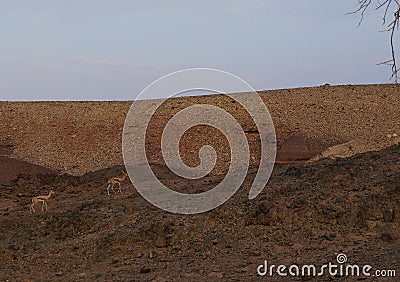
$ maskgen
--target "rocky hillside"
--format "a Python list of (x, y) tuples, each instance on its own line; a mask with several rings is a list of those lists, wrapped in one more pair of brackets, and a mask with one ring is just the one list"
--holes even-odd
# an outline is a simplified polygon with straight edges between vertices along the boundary
[[(348, 156), (359, 153), (377, 150), (400, 142), (400, 85), (389, 85), (362, 85), (328, 86), (258, 92), (270, 111), (274, 123), (278, 142), (278, 161), (302, 161), (318, 156), (330, 147), (339, 145), (332, 154)], [(64, 173), (78, 175), (122, 164), (122, 131), (126, 115), (132, 102), (38, 102), (30, 103), (0, 102), (0, 156), (2, 145), (12, 149), (8, 156)], [(235, 100), (219, 95), (212, 96), (184, 97), (170, 100), (162, 105), (152, 120), (148, 136), (148, 156), (151, 162), (163, 165), (163, 160), (159, 153), (160, 136), (166, 122), (181, 109), (194, 104), (211, 104), (224, 109), (237, 119), (246, 134), (252, 155), (252, 167), (258, 167), (259, 139), (257, 129), (248, 113)], [(226, 144), (216, 137), (216, 132), (206, 127), (198, 127), (191, 129), (182, 141), (186, 146), (182, 151), (183, 157), (189, 163), (197, 163), (197, 154), (192, 154), (206, 141), (210, 142), (222, 156), (216, 170), (221, 172), (229, 156), (223, 152)]]
[[(285, 164), (277, 165), (267, 186), (259, 197), (251, 201), (246, 198), (254, 174), (250, 172), (243, 186), (233, 198), (215, 210), (197, 215), (178, 215), (165, 212), (147, 203), (126, 180), (123, 186), (123, 194), (107, 196), (105, 183), (108, 177), (118, 174), (122, 167), (117, 166), (79, 176), (50, 174), (20, 175), (17, 179), (0, 183), (0, 281), (148, 281), (260, 281), (255, 269), (266, 260), (275, 264), (312, 264), (321, 265), (328, 262), (336, 263), (336, 253), (345, 253), (352, 264), (370, 264), (374, 269), (394, 269), (400, 275), (400, 146), (396, 145), (376, 152), (369, 152), (343, 159), (325, 159), (307, 164)], [(207, 177), (198, 182), (190, 182), (173, 176), (162, 166), (153, 167), (162, 181), (186, 192), (200, 192), (211, 188), (221, 181), (221, 176)], [(40, 204), (36, 206), (37, 214), (29, 214), (30, 198), (38, 193), (47, 194), (51, 188), (57, 193), (48, 200), (48, 212), (40, 212)], [(330, 277), (325, 275), (317, 280), (307, 276), (299, 280), (326, 281), (355, 281), (338, 276)], [(281, 277), (274, 275), (268, 281), (281, 281)], [(395, 281), (393, 277), (381, 281)]]

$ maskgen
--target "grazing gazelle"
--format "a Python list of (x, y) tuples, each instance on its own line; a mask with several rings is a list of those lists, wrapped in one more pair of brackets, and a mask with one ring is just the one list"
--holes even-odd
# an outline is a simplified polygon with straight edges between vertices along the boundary
[(109, 188), (110, 190), (110, 186), (115, 195), (116, 193), (114, 189), (114, 185), (117, 183), (119, 185), (118, 189), (119, 187), (118, 191), (122, 194), (121, 187), (122, 182), (126, 179), (127, 173), (124, 171), (122, 171), (122, 176), (120, 177), (113, 177), (108, 180), (108, 183), (107, 192), (110, 197)]
[(46, 200), (48, 200), (51, 196), (51, 195), (55, 194), (55, 192), (51, 190), (48, 195), (42, 195), (34, 197), (33, 197), (31, 201), (33, 203), (30, 206), (30, 214), (32, 214), (32, 210), (34, 212), (36, 212), (33, 206), (39, 202), (42, 202), (42, 212), (44, 209), (44, 205), (46, 208), (46, 212), (47, 210), (47, 205)]

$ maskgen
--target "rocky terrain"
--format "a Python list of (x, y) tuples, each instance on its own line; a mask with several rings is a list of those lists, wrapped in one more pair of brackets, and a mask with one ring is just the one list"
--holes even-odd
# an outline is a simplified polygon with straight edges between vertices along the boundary
[[(277, 165), (267, 187), (257, 199), (251, 201), (246, 198), (254, 173), (250, 173), (243, 186), (235, 196), (219, 208), (199, 215), (178, 215), (165, 212), (146, 202), (127, 181), (124, 185), (122, 194), (107, 196), (104, 184), (107, 178), (118, 173), (122, 167), (116, 167), (79, 176), (47, 174), (39, 175), (21, 175), (15, 180), (1, 184), (0, 264), (2, 280), (17, 281), (91, 281), (95, 280), (108, 281), (258, 281), (257, 266), (267, 260), (276, 264), (312, 264), (321, 265), (329, 261), (336, 263), (336, 253), (346, 253), (349, 263), (364, 265), (369, 264), (375, 269), (400, 269), (400, 184), (400, 146), (396, 145), (378, 152), (370, 152), (344, 159), (326, 159), (310, 164), (293, 164)], [(178, 189), (184, 187), (190, 192), (198, 192), (220, 181), (219, 177), (206, 177), (199, 183), (188, 186), (184, 180), (168, 177), (164, 167), (155, 168), (160, 178)], [(28, 211), (30, 196), (38, 191), (45, 195), (50, 188), (55, 187), (56, 195), (48, 200), (49, 212), (41, 212), (38, 204), (36, 214), (30, 215)], [(347, 281), (343, 276), (330, 277), (326, 276), (312, 281)], [(275, 275), (269, 281), (281, 281), (282, 277)], [(396, 281), (394, 277), (382, 281)]]
[[(366, 85), (326, 86), (258, 92), (269, 109), (274, 124), (278, 142), (278, 161), (286, 161), (305, 160), (313, 157), (333, 146), (342, 145), (337, 150), (347, 156), (361, 152), (378, 150), (400, 142), (400, 85)], [(85, 173), (123, 164), (121, 139), (125, 118), (132, 102), (0, 102), (0, 147), (13, 148), (8, 156), (72, 175), (81, 175)], [(176, 112), (190, 105), (201, 103), (215, 105), (227, 111), (238, 120), (246, 134), (253, 155), (251, 167), (257, 167), (259, 146), (258, 132), (248, 113), (236, 102), (225, 96), (214, 95), (210, 96), (186, 97), (169, 100), (158, 110), (149, 127), (148, 142), (149, 159), (153, 163), (163, 164), (162, 158), (159, 154), (159, 137), (165, 124)], [(196, 163), (197, 154), (192, 153), (206, 140), (211, 141), (217, 151), (226, 147), (224, 143), (220, 143), (220, 138), (215, 138), (215, 131), (197, 127), (184, 136), (183, 158), (187, 158), (188, 163)], [(227, 163), (227, 155), (220, 151), (222, 157), (218, 167)]]
[[(157, 176), (166, 186), (188, 193), (198, 193), (211, 189), (221, 182), (227, 157), (223, 141), (218, 140), (214, 131), (199, 126), (182, 139), (183, 159), (191, 165), (196, 165), (197, 155), (193, 154), (202, 142), (210, 142), (222, 156), (218, 159), (217, 168), (204, 178), (189, 181), (172, 174), (162, 161), (159, 151), (159, 136), (164, 123), (181, 108), (194, 103), (211, 103), (230, 111), (241, 124), (249, 142), (252, 156), (247, 178), (237, 193), (223, 205), (211, 211), (196, 215), (177, 215), (158, 209), (142, 198), (127, 179), (122, 185), (122, 193), (106, 195), (107, 178), (122, 174), (121, 140), (124, 117), (130, 106), (129, 102), (86, 102), (0, 103), (0, 281), (301, 281), (397, 281), (400, 271), (400, 148), (398, 135), (400, 131), (400, 87), (393, 85), (374, 85), (370, 86), (324, 86), (312, 88), (260, 92), (274, 120), (278, 144), (277, 162), (269, 182), (262, 193), (255, 200), (249, 200), (247, 196), (257, 169), (259, 154), (259, 136), (249, 116), (235, 103), (223, 96), (180, 98), (166, 103), (149, 126), (148, 157)], [(373, 270), (395, 270), (398, 277), (346, 277), (340, 274), (281, 278), (276, 272), (272, 277), (257, 276), (257, 267), (266, 260), (271, 264), (294, 265), (336, 263), (337, 254), (346, 254), (349, 264), (371, 265)], [(40, 203), (35, 206), (36, 214), (28, 213), (32, 196), (48, 194), (50, 188), (56, 192), (48, 201), (48, 211), (42, 212)]]

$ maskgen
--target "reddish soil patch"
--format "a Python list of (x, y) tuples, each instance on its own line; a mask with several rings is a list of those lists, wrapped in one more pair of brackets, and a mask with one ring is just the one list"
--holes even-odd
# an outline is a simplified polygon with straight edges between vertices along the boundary
[(21, 174), (28, 174), (32, 175), (39, 174), (56, 174), (57, 172), (56, 170), (52, 169), (25, 161), (16, 159), (17, 158), (10, 157), (13, 151), (15, 146), (8, 140), (3, 140), (0, 144), (0, 183), (3, 182), (13, 180), (17, 178)]
[(293, 162), (306, 161), (314, 157), (328, 149), (331, 146), (336, 145), (336, 143), (329, 144), (320, 140), (309, 138), (301, 134), (292, 136), (286, 140), (277, 148), (276, 163), (288, 163)]
[(8, 156), (12, 153), (15, 146), (8, 140), (4, 140), (0, 142), (0, 156)]
[(0, 146), (0, 156), (6, 156), (10, 155), (12, 151), (12, 147), (10, 146)]
[(17, 178), (18, 174), (40, 174), (57, 173), (56, 171), (45, 167), (33, 164), (28, 162), (15, 159), (10, 157), (0, 156), (0, 182), (9, 181)]

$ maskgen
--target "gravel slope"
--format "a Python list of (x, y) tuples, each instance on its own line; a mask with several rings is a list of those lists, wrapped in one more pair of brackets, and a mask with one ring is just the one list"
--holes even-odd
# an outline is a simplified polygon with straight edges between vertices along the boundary
[[(312, 158), (332, 146), (347, 143), (341, 150), (348, 151), (346, 156), (367, 151), (377, 150), (400, 142), (400, 85), (348, 85), (346, 86), (328, 86), (268, 91), (260, 91), (260, 96), (268, 107), (273, 119), (278, 140), (278, 147), (284, 151), (278, 155), (278, 160), (302, 160)], [(38, 102), (32, 103), (0, 102), (0, 145), (5, 142), (13, 146), (12, 157), (63, 172), (77, 175), (123, 163), (121, 149), (122, 130), (126, 114), (132, 102)], [(173, 99), (164, 104), (157, 113), (153, 126), (148, 135), (149, 141), (148, 153), (150, 161), (162, 164), (159, 147), (159, 137), (163, 129), (162, 125), (178, 110), (195, 103), (206, 103), (219, 106), (232, 114), (241, 124), (247, 135), (252, 155), (252, 168), (257, 166), (259, 154), (259, 138), (249, 115), (236, 103), (222, 96), (205, 96)], [(211, 140), (217, 150), (222, 152), (221, 160), (217, 165), (224, 172), (223, 165), (229, 161), (229, 156), (223, 151), (227, 144), (218, 139), (216, 133), (208, 128), (198, 128), (188, 133), (184, 141), (183, 158), (194, 165), (198, 160), (196, 151), (203, 142)], [(394, 136), (398, 137), (388, 138), (387, 135)]]

